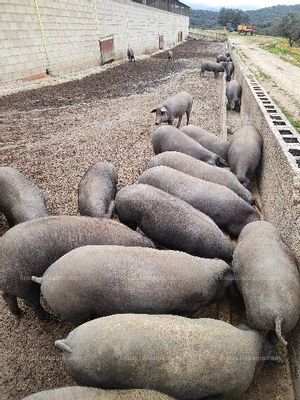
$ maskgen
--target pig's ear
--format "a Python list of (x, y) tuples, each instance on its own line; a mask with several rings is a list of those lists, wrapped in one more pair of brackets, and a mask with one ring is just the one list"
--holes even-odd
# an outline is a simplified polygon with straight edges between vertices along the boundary
[(162, 113), (168, 112), (167, 111), (166, 107), (161, 107), (160, 109)]
[(149, 113), (156, 113), (157, 109), (156, 107), (155, 109), (154, 109)]

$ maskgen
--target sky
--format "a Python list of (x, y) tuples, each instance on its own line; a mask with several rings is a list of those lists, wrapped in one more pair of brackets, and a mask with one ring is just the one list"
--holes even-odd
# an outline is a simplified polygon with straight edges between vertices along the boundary
[(206, 0), (182, 0), (182, 2), (188, 5), (194, 9), (210, 9), (223, 7), (230, 8), (240, 8), (245, 10), (249, 9), (253, 9), (267, 7), (280, 4), (282, 5), (286, 5), (299, 4), (300, 2), (299, 0), (281, 0), (277, 1), (269, 0), (251, 0), (253, 1), (247, 0), (212, 0), (214, 1)]

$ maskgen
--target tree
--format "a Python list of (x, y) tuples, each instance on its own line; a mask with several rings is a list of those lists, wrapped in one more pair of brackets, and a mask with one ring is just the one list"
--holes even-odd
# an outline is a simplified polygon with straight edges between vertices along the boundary
[(223, 8), (225, 7), (221, 8), (218, 17), (218, 22), (220, 25), (225, 26), (229, 24), (232, 24), (230, 25), (236, 29), (237, 25), (244, 24), (248, 24), (250, 19), (248, 14), (239, 9)]
[(279, 22), (275, 23), (272, 28), (272, 34), (282, 36), (288, 38), (289, 44), (292, 47), (294, 43), (299, 42), (300, 40), (300, 13), (289, 13), (280, 19)]

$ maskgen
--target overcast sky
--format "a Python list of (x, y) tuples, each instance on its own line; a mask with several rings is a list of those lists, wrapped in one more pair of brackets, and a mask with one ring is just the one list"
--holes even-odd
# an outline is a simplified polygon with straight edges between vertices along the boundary
[(249, 9), (258, 8), (268, 7), (280, 4), (285, 5), (300, 4), (299, 0), (281, 0), (277, 1), (267, 0), (226, 0), (216, 0), (212, 1), (208, 0), (182, 0), (182, 2), (186, 4), (195, 9), (203, 9), (207, 7), (208, 9), (216, 7), (216, 8), (220, 7), (235, 8)]

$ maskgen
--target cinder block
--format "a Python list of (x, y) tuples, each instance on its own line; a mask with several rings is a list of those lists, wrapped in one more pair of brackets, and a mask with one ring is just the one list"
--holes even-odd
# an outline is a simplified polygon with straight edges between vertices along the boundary
[[(65, 0), (61, 2), (49, 0), (43, 4), (41, 2), (41, 15), (46, 36), (47, 46), (53, 67), (60, 71), (74, 67), (98, 65), (99, 59), (99, 51), (96, 24), (93, 5), (85, 0)], [(126, 10), (124, 2), (115, 3), (111, 0), (105, 2), (97, 1), (97, 9), (100, 35), (115, 34), (115, 51), (124, 56), (127, 45), (127, 34), (131, 43), (141, 54), (146, 48), (158, 48), (158, 33), (164, 32), (166, 42), (173, 42), (178, 30), (188, 31), (188, 18), (183, 17), (133, 3), (128, 3), (128, 23), (126, 23)], [(27, 72), (37, 68), (29, 63), (33, 59), (35, 63), (41, 63), (39, 68), (45, 69), (44, 53), (36, 15), (33, 5), (32, 0), (13, 0), (4, 4), (13, 4), (13, 7), (8, 7), (5, 19), (0, 16), (4, 23), (8, 23), (9, 39), (1, 41), (1, 46), (5, 49), (16, 49), (18, 69), (22, 63)], [(6, 57), (14, 57), (13, 51), (8, 50)], [(6, 31), (0, 38), (5, 39)], [(18, 74), (23, 72), (17, 70)]]

